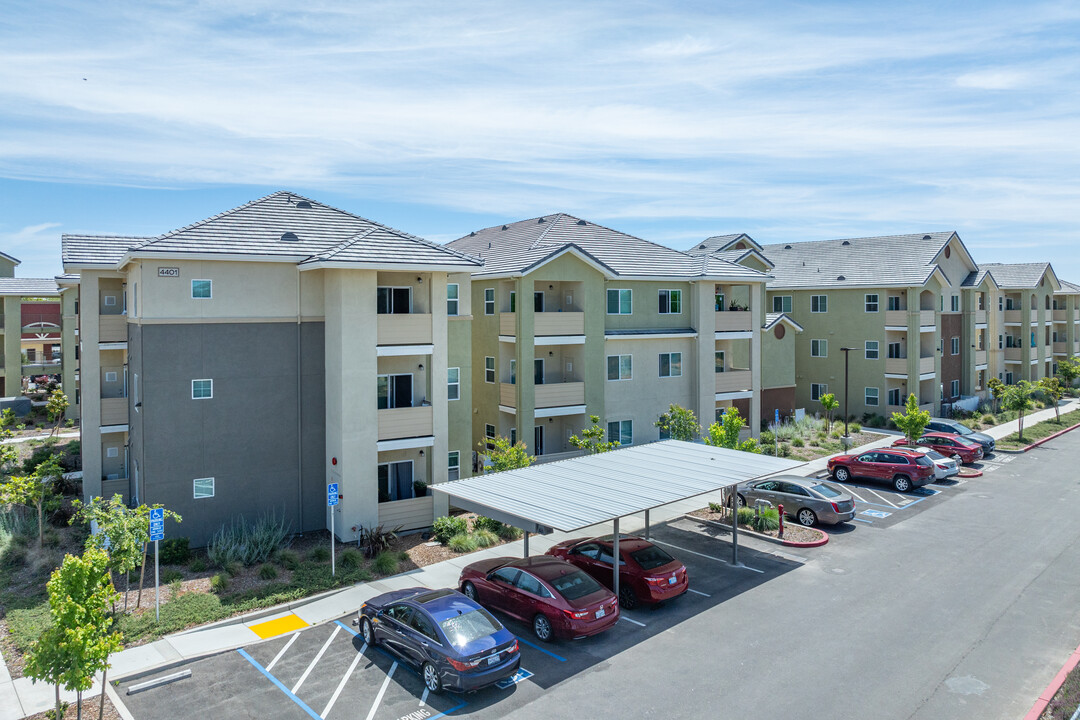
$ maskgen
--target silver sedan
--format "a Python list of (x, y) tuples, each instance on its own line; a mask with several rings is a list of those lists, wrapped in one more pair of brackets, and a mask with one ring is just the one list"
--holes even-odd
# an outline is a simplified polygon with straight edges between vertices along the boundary
[(742, 483), (737, 488), (739, 506), (753, 506), (756, 500), (766, 500), (774, 506), (783, 505), (785, 515), (792, 517), (802, 525), (809, 526), (819, 522), (826, 524), (835, 524), (851, 520), (855, 514), (853, 497), (831, 485), (812, 478), (796, 476), (779, 476), (773, 478)]
[(935, 481), (948, 478), (960, 474), (960, 464), (956, 459), (950, 458), (930, 448), (922, 447), (916, 447), (912, 449), (925, 455), (934, 463), (935, 469)]

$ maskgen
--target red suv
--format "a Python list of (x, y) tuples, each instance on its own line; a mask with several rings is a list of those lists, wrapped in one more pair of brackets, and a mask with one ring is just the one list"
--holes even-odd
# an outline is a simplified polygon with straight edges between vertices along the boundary
[[(665, 551), (647, 540), (634, 536), (620, 534), (620, 604), (623, 608), (632, 609), (640, 602), (646, 604), (655, 604), (684, 594), (688, 588), (688, 574), (684, 565)], [(566, 540), (550, 548), (547, 553), (579, 567), (609, 589), (613, 587), (613, 536), (599, 538)]]
[[(982, 459), (983, 455), (983, 448), (978, 442), (970, 441), (956, 434), (939, 432), (931, 432), (923, 434), (916, 442), (916, 446), (929, 447), (947, 457), (956, 458), (963, 464), (970, 464)], [(893, 447), (909, 445), (907, 438), (901, 438), (894, 443)]]
[(910, 450), (895, 448), (882, 448), (857, 454), (836, 456), (828, 461), (828, 469), (836, 481), (845, 482), (854, 477), (889, 482), (897, 491), (904, 492), (933, 482), (935, 475), (935, 468), (933, 462), (923, 454)]

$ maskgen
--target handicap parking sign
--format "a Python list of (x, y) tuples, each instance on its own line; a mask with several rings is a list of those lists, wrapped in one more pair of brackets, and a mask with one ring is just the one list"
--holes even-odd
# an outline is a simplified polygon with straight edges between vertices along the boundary
[(876, 510), (866, 509), (868, 510), (864, 510), (859, 514), (881, 519), (889, 517), (893, 513)]
[(534, 674), (522, 668), (513, 675), (507, 678), (502, 679), (495, 684), (499, 689), (506, 689), (530, 677)]
[(163, 508), (151, 508), (149, 516), (149, 524), (150, 542), (159, 541), (164, 539), (164, 513)]
[(330, 483), (328, 486), (328, 506), (336, 506), (339, 502), (338, 483)]

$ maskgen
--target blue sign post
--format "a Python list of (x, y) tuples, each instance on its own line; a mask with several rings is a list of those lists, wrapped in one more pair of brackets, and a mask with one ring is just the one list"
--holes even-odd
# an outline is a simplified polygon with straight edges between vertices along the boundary
[(336, 512), (335, 508), (339, 503), (338, 483), (329, 483), (327, 487), (327, 504), (330, 509), (331, 539), (331, 548), (332, 576), (336, 576), (335, 547), (335, 532), (334, 521)]
[(780, 421), (779, 410), (777, 407), (774, 411), (774, 425), (773, 429), (774, 435), (774, 457), (778, 457), (778, 436), (777, 431), (779, 427)]
[(164, 539), (164, 508), (151, 508), (149, 516), (149, 539), (154, 542), (155, 554), (155, 610), (156, 620), (160, 621), (159, 586), (159, 541)]

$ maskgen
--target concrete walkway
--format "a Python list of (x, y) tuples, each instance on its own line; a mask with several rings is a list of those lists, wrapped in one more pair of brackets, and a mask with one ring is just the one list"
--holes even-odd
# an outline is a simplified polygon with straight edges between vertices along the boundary
[(61, 432), (54, 436), (49, 434), (44, 434), (32, 436), (27, 436), (2, 440), (0, 444), (18, 444), (28, 442), (32, 440), (45, 440), (54, 437), (62, 439), (65, 438), (77, 438), (81, 435), (78, 431)]
[[(293, 603), (177, 633), (148, 644), (123, 650), (111, 658), (110, 680), (148, 671), (247, 645), (297, 629), (330, 621), (357, 610), (363, 602), (386, 591), (416, 586), (435, 588), (456, 586), (460, 572), (466, 565), (488, 558), (523, 555), (523, 540), (513, 542), (460, 556), (384, 579), (359, 584)], [(17, 720), (53, 707), (53, 688), (22, 678), (12, 681), (0, 657), (0, 720)], [(661, 524), (720, 500), (717, 492), (670, 504), (650, 511), (651, 524)], [(570, 537), (610, 534), (611, 526), (604, 523), (569, 534), (556, 532), (546, 536), (531, 536), (529, 554), (542, 554), (553, 545)], [(644, 516), (627, 516), (620, 520), (620, 531), (633, 534), (644, 528)], [(806, 463), (795, 471), (808, 476), (818, 474), (826, 469), (829, 456)], [(1017, 431), (1019, 422), (1014, 421), (986, 430), (996, 440)], [(880, 439), (861, 446), (860, 450), (892, 445), (898, 434), (894, 431), (883, 431)], [(1025, 418), (1025, 426), (1054, 417), (1054, 409), (1034, 412)], [(1080, 400), (1070, 400), (1059, 407), (1062, 413), (1080, 409)], [(84, 695), (84, 700), (101, 692), (99, 682)], [(74, 693), (61, 693), (66, 700), (74, 701)], [(765, 550), (771, 553), (776, 548), (768, 545)], [(284, 628), (282, 633), (275, 632), (274, 628)]]

